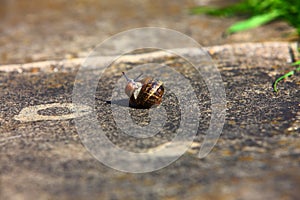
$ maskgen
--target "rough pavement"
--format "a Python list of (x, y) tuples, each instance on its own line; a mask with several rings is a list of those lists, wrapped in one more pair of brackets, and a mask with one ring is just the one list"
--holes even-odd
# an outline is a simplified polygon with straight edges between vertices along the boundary
[[(299, 138), (300, 126), (300, 104), (299, 77), (295, 76), (279, 84), (279, 94), (272, 92), (272, 82), (291, 67), (286, 63), (290, 61), (289, 47), (295, 49), (295, 44), (285, 43), (247, 43), (242, 44), (207, 47), (208, 51), (218, 66), (224, 82), (227, 99), (227, 115), (222, 134), (212, 152), (204, 160), (196, 157), (209, 122), (210, 114), (209, 94), (203, 81), (193, 76), (192, 69), (179, 58), (157, 57), (153, 58), (151, 53), (133, 56), (134, 58), (143, 57), (142, 62), (147, 62), (147, 58), (165, 63), (179, 70), (194, 82), (195, 90), (202, 91), (198, 97), (201, 101), (200, 109), (204, 114), (200, 121), (199, 134), (189, 150), (173, 164), (157, 171), (141, 174), (133, 174), (116, 171), (98, 162), (86, 149), (79, 138), (74, 122), (74, 114), (71, 110), (73, 83), (82, 59), (71, 59), (59, 61), (48, 61), (23, 65), (0, 66), (0, 97), (1, 101), (0, 126), (0, 189), (1, 199), (296, 199), (299, 195), (300, 142)], [(116, 144), (123, 148), (142, 150), (158, 143), (166, 141), (173, 135), (162, 136), (162, 140), (156, 139), (139, 143), (119, 136), (114, 129), (108, 103), (111, 85), (120, 78), (120, 71), (129, 65), (133, 65), (140, 59), (136, 59), (131, 62), (120, 62), (111, 67), (98, 87), (104, 92), (96, 96), (100, 124), (106, 127), (106, 135)], [(20, 115), (21, 110), (27, 107), (41, 105), (37, 112), (32, 108), (28, 113), (36, 116), (25, 120)], [(142, 111), (138, 111), (135, 116), (138, 121), (144, 115)], [(102, 68), (87, 69), (91, 74)], [(176, 106), (168, 114), (172, 116), (177, 111)], [(145, 123), (147, 116), (137, 123)], [(66, 103), (59, 107), (58, 103)]]

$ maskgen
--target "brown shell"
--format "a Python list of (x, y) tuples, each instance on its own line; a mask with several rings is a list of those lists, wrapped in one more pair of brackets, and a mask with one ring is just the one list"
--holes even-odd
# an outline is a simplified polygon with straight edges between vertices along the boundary
[(154, 79), (150, 77), (147, 77), (140, 81), (143, 84), (141, 89), (136, 99), (135, 100), (134, 95), (131, 96), (129, 101), (129, 105), (132, 107), (139, 108), (151, 108), (152, 106), (156, 106), (160, 104), (162, 101), (162, 97), (164, 93), (164, 90), (163, 83), (164, 82), (152, 80)]

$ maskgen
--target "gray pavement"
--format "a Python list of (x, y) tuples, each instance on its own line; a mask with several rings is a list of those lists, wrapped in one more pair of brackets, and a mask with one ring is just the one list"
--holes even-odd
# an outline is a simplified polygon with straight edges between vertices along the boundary
[[(82, 113), (72, 112), (72, 94), (75, 78), (82, 59), (71, 59), (59, 61), (49, 61), (19, 65), (6, 65), (0, 67), (1, 108), (0, 119), (0, 147), (1, 151), (0, 164), (0, 181), (1, 199), (298, 199), (300, 180), (299, 172), (300, 153), (299, 136), (300, 125), (299, 98), (299, 78), (295, 76), (279, 84), (279, 94), (272, 92), (272, 81), (289, 67), (290, 56), (289, 47), (295, 50), (296, 45), (292, 43), (248, 43), (232, 45), (214, 46), (206, 48), (217, 65), (223, 78), (227, 100), (226, 120), (222, 134), (212, 152), (202, 160), (197, 155), (209, 124), (211, 113), (209, 93), (203, 80), (194, 74), (192, 68), (179, 58), (169, 58), (163, 53), (142, 53), (129, 56), (110, 67), (102, 77), (96, 92), (96, 108), (98, 119), (108, 138), (121, 148), (133, 151), (143, 151), (169, 141), (173, 137), (172, 133), (176, 128), (178, 109), (176, 101), (171, 94), (165, 98), (171, 106), (167, 113), (169, 117), (169, 125), (165, 129), (170, 131), (149, 140), (127, 138), (115, 129), (109, 103), (112, 86), (120, 77), (120, 73), (126, 66), (128, 70), (137, 64), (157, 61), (165, 63), (184, 74), (192, 81), (200, 102), (199, 108), (202, 113), (197, 136), (188, 151), (172, 164), (154, 172), (137, 174), (127, 173), (112, 169), (97, 161), (85, 147), (75, 126), (75, 120), (87, 115), (89, 108), (82, 107)], [(140, 110), (131, 113), (138, 124), (148, 123), (147, 114)], [(101, 65), (97, 67), (86, 68), (86, 73), (92, 75), (103, 69)], [(182, 49), (187, 54), (198, 57), (192, 49)], [(107, 149), (107, 156), (111, 152)]]
[[(299, 135), (300, 129), (299, 76), (294, 76), (279, 84), (279, 93), (272, 92), (272, 84), (275, 78), (292, 69), (289, 47), (296, 51), (296, 45), (287, 41), (292, 39), (294, 29), (282, 22), (276, 22), (224, 38), (222, 34), (227, 27), (239, 19), (234, 17), (229, 19), (189, 15), (188, 9), (197, 5), (224, 5), (224, 1), (219, 0), (203, 1), (150, 1), (112, 0), (108, 1), (88, 0), (69, 1), (63, 0), (40, 1), (0, 0), (0, 133), (0, 199), (150, 199), (298, 199), (300, 180), (299, 172), (300, 164), (300, 150)], [(218, 67), (224, 83), (227, 104), (226, 119), (221, 136), (210, 154), (203, 159), (198, 159), (198, 153), (206, 135), (211, 116), (211, 97), (203, 77), (196, 74), (194, 69), (181, 58), (169, 56), (160, 51), (152, 52), (137, 51), (134, 55), (124, 55), (109, 68), (99, 82), (95, 95), (95, 106), (97, 121), (105, 131), (105, 136), (121, 149), (136, 152), (154, 153), (155, 148), (169, 143), (180, 124), (178, 119), (181, 115), (177, 97), (167, 90), (164, 106), (168, 123), (164, 126), (164, 134), (160, 133), (151, 139), (134, 139), (123, 134), (116, 127), (110, 106), (124, 107), (126, 100), (112, 101), (111, 97), (114, 84), (120, 80), (122, 70), (127, 71), (135, 66), (155, 61), (177, 70), (191, 82), (197, 97), (200, 119), (196, 137), (185, 154), (170, 165), (156, 171), (138, 174), (121, 172), (111, 168), (98, 161), (88, 149), (82, 135), (75, 126), (79, 120), (88, 118), (93, 110), (90, 106), (74, 105), (72, 99), (74, 85), (82, 83), (82, 79), (76, 79), (79, 68), (91, 50), (97, 45), (111, 36), (126, 30), (146, 26), (155, 26), (174, 29), (191, 37), (204, 46)], [(148, 111), (131, 109), (130, 113), (134, 122), (141, 126), (151, 123)], [(85, 72), (91, 80), (104, 68), (109, 56), (99, 56), (99, 65), (86, 67)], [(171, 150), (156, 157), (163, 160), (179, 153), (186, 145), (183, 141), (169, 146)], [(177, 43), (184, 54), (196, 59), (200, 57), (194, 49), (186, 48), (185, 43)], [(112, 161), (117, 160), (108, 147), (100, 146), (106, 156)], [(126, 48), (126, 43), (117, 43), (111, 50), (116, 54), (119, 49)], [(144, 75), (152, 74), (151, 70), (144, 69)], [(97, 141), (90, 144), (97, 149)], [(161, 74), (162, 78), (166, 78), (168, 74)], [(90, 137), (97, 139), (97, 134)]]

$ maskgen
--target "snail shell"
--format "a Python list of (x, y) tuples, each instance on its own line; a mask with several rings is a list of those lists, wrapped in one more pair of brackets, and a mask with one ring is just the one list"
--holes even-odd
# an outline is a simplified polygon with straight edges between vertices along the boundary
[(125, 88), (125, 92), (128, 96), (130, 98), (129, 101), (129, 105), (130, 107), (141, 108), (150, 108), (153, 106), (158, 106), (162, 101), (162, 97), (164, 93), (164, 91), (163, 82), (155, 80), (151, 77), (146, 77), (138, 82), (137, 80), (141, 75), (134, 79), (129, 79), (124, 72), (122, 72), (127, 81), (127, 84)]

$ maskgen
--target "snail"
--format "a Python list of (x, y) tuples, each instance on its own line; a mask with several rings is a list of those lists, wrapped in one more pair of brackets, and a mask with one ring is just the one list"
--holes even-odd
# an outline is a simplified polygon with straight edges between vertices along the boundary
[(123, 76), (127, 79), (127, 84), (125, 88), (125, 92), (130, 99), (129, 100), (129, 105), (130, 107), (139, 108), (146, 108), (144, 109), (150, 108), (153, 106), (158, 106), (162, 101), (162, 99), (164, 92), (163, 82), (156, 80), (155, 80), (151, 77), (146, 77), (139, 81), (137, 80), (142, 74), (137, 77), (138, 78), (132, 79), (128, 78), (124, 72), (122, 72)]

